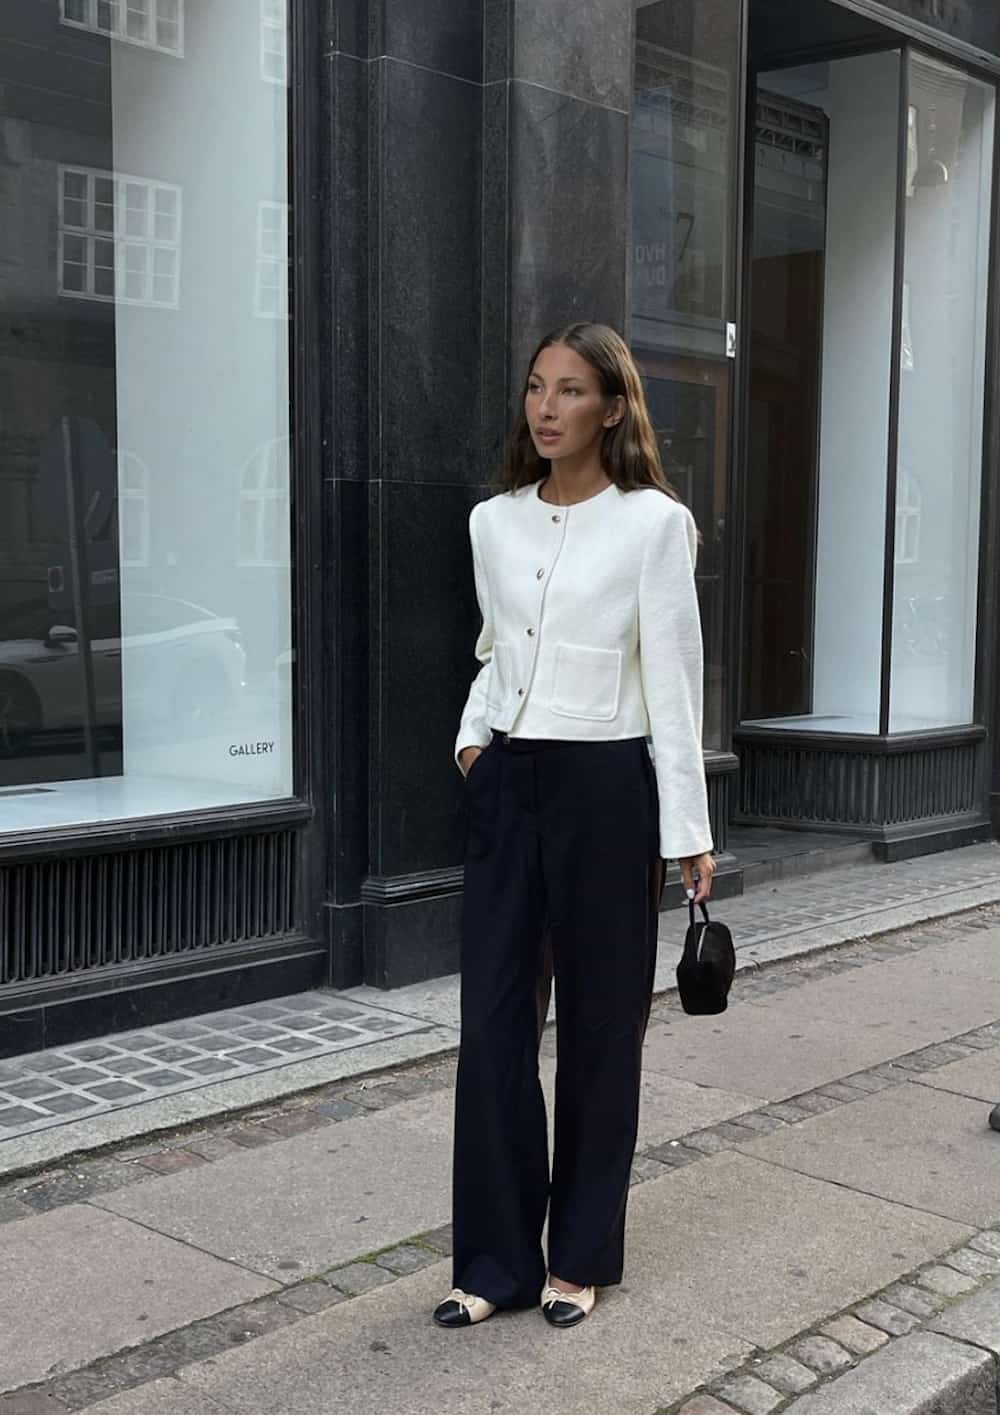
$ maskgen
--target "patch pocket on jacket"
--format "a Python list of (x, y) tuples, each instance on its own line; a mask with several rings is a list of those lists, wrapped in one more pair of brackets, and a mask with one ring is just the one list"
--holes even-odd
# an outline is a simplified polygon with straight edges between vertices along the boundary
[(550, 707), (557, 715), (592, 720), (610, 720), (617, 716), (622, 663), (622, 652), (561, 643), (556, 646), (553, 692)]
[(486, 693), (486, 705), (489, 710), (498, 710), (503, 707), (510, 693), (512, 673), (511, 668), (511, 650), (509, 644), (497, 641), (493, 647), (493, 651)]

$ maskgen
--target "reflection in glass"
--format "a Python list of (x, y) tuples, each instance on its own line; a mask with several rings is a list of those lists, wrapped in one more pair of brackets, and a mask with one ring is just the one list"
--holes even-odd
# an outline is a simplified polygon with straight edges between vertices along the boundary
[(729, 0), (700, 0), (697, 8), (660, 0), (637, 7), (632, 147), (633, 243), (631, 254), (632, 347), (642, 372), (667, 474), (695, 516), (703, 537), (697, 573), (706, 659), (704, 743), (708, 749), (722, 747), (725, 694), (724, 573), (731, 362), (726, 358), (727, 324), (734, 319), (732, 229), (735, 183), (735, 104), (739, 57), (738, 7)]
[[(291, 795), (287, 138), (285, 89), (260, 83), (261, 13), (243, 0), (183, 5), (181, 0), (36, 0), (7, 8), (0, 36), (0, 175), (6, 215), (0, 226), (2, 421), (0, 425), (0, 830), (106, 820), (271, 799)], [(284, 8), (268, 7), (273, 29)]]
[(890, 724), (894, 732), (968, 723), (973, 720), (989, 236), (994, 113), (993, 90), (968, 76), (919, 56), (911, 56), (909, 84), (916, 164), (906, 197), (905, 254), (906, 326), (910, 352), (901, 369)]
[(99, 34), (179, 56), (183, 54), (183, 0), (60, 0), (60, 19), (63, 24), (91, 30)]

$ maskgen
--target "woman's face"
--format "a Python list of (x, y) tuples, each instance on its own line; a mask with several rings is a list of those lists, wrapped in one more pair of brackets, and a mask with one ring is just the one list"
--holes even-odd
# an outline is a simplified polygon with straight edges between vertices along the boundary
[(585, 359), (567, 346), (554, 344), (543, 350), (537, 359), (529, 377), (525, 397), (525, 413), (536, 449), (541, 457), (554, 461), (581, 456), (600, 442), (604, 429), (621, 420), (624, 399), (606, 399), (601, 390), (597, 373)]

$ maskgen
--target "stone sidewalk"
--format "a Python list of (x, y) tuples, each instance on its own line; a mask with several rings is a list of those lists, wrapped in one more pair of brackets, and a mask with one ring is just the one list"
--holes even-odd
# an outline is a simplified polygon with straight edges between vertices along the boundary
[[(0, 1062), (0, 1175), (16, 1173), (84, 1151), (224, 1115), (330, 1083), (454, 1052), (458, 1041), (458, 979), (451, 977), (388, 992), (361, 987), (344, 993), (310, 993), (242, 1007)], [(854, 863), (824, 872), (759, 886), (742, 897), (719, 901), (717, 912), (733, 929), (741, 971), (746, 972), (842, 944), (1000, 900), (1000, 846), (993, 842), (897, 864)], [(661, 915), (657, 992), (671, 988), (687, 912), (672, 910)]]
[[(860, 1380), (869, 1362), (902, 1361), (946, 1338), (908, 1332), (940, 1321), (1000, 1272), (1000, 1137), (986, 1127), (987, 1108), (1000, 1096), (1000, 908), (990, 906), (739, 977), (731, 1010), (723, 1018), (687, 1019), (669, 996), (656, 1002), (646, 1043), (641, 1130), (630, 1209), (626, 1282), (602, 1294), (593, 1318), (574, 1332), (552, 1333), (536, 1311), (500, 1315), (472, 1333), (442, 1333), (429, 1322), (429, 1309), (449, 1285), (449, 1152), (454, 1058), (447, 1056), (368, 1078), (347, 1077), (243, 1114), (6, 1182), (0, 1190), (0, 1390), (3, 1415), (90, 1409), (103, 1415), (334, 1415), (362, 1415), (392, 1407), (403, 1415), (526, 1415), (539, 1409), (642, 1415), (685, 1409), (691, 1415), (780, 1410), (803, 1398), (836, 1412), (838, 1379)], [(897, 1380), (878, 1415), (915, 1410)], [(555, 1036), (543, 1039), (543, 1077), (551, 1096)]]

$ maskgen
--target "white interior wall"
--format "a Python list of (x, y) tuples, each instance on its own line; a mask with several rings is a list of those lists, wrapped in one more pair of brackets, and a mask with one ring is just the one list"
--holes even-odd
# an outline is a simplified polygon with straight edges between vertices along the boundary
[[(259, 315), (255, 306), (258, 204), (286, 202), (286, 88), (261, 75), (260, 6), (247, 0), (187, 0), (183, 58), (118, 43), (112, 44), (115, 170), (181, 188), (180, 296), (175, 310), (120, 303), (116, 311), (118, 448), (147, 480), (146, 507), (121, 500), (124, 540), (142, 544), (125, 529), (125, 514), (146, 518), (145, 554), (122, 566), (122, 595), (125, 775), (148, 780), (152, 809), (159, 780), (172, 801), (185, 780), (200, 803), (206, 785), (224, 802), (291, 794), (290, 589), (287, 477), (265, 508), (245, 493), (270, 455), (283, 478), (288, 446), (288, 321)], [(178, 664), (200, 662), (211, 699), (213, 665), (231, 678), (234, 661), (223, 625), (238, 627), (247, 651), (246, 689), (226, 696), (227, 709), (184, 735), (176, 731), (174, 705), (163, 700), (177, 689)], [(218, 627), (159, 640), (153, 595), (192, 602), (218, 617)], [(150, 674), (164, 678), (150, 693)], [(260, 515), (261, 536), (251, 529)]]
[[(949, 180), (929, 185), (917, 173), (906, 202), (906, 358), (901, 376), (899, 472), (890, 725), (894, 731), (963, 724), (973, 720), (991, 181), (993, 141), (993, 98), (984, 85), (921, 57), (913, 60), (909, 99), (921, 116), (919, 160), (925, 170), (932, 142)], [(929, 116), (933, 111), (936, 140), (930, 136)]]
[(830, 151), (828, 173), (828, 218), (824, 299), (814, 662), (814, 715), (833, 720), (843, 730), (876, 731), (879, 708), (897, 158), (900, 56), (890, 52), (839, 60), (829, 65)]

